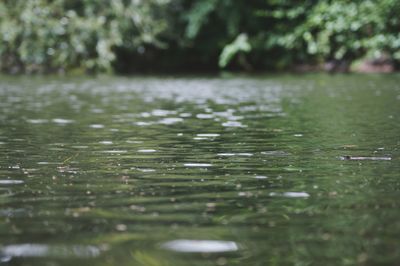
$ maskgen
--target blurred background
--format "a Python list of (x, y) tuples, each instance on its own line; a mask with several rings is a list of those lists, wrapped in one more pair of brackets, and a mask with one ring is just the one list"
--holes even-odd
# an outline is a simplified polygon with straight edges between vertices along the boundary
[(9, 73), (91, 73), (102, 72), (115, 73), (180, 72), (184, 71), (203, 72), (215, 72), (222, 69), (253, 72), (262, 71), (274, 71), (391, 72), (399, 69), (400, 55), (400, 0), (310, 0), (306, 1), (286, 0), (204, 0), (198, 1), (176, 0), (1, 0), (0, 5), (0, 70)]

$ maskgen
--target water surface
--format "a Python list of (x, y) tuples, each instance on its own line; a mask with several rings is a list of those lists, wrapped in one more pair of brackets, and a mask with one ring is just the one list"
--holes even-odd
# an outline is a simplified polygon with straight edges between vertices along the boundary
[[(11, 265), (326, 265), (393, 265), (399, 262), (400, 214), (399, 210), (400, 86), (400, 75), (325, 75), (283, 76), (272, 77), (190, 78), (119, 78), (0, 77), (0, 262)], [(342, 160), (347, 157), (388, 158), (392, 160)]]

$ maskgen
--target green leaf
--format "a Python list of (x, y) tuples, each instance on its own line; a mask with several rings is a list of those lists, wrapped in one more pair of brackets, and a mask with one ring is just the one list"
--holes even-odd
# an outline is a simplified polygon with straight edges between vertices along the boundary
[(251, 46), (248, 40), (248, 38), (247, 34), (243, 33), (241, 33), (241, 34), (237, 36), (235, 40), (231, 43), (225, 46), (219, 58), (219, 66), (222, 68), (226, 67), (235, 55), (240, 52), (250, 52), (251, 50)]
[(215, 9), (217, 2), (216, 0), (202, 0), (204, 1), (200, 1), (196, 2), (194, 6), (187, 15), (188, 21), (188, 25), (187, 25), (185, 34), (187, 38), (191, 39), (195, 38), (200, 30), (200, 29), (207, 20), (208, 19), (208, 15)]

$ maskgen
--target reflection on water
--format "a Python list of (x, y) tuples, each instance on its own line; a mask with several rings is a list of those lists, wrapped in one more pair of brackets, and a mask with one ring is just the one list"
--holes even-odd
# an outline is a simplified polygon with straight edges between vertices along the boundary
[(21, 184), (25, 182), (22, 180), (14, 180), (8, 179), (6, 180), (0, 180), (0, 185), (6, 185)]
[(213, 164), (203, 163), (185, 163), (184, 166), (189, 167), (211, 167), (212, 165)]
[(213, 78), (91, 78), (0, 77), (0, 262), (16, 265), (312, 265), (396, 264), (400, 259), (397, 242), (400, 230), (399, 191), (400, 76), (310, 75), (300, 76)]
[(55, 257), (74, 258), (78, 258), (97, 257), (100, 253), (100, 249), (96, 247), (92, 246), (51, 246), (39, 244), (20, 244), (16, 245), (12, 245), (4, 246), (1, 250), (0, 261), (9, 261), (13, 258), (22, 257)]
[(238, 247), (236, 243), (231, 241), (226, 241), (204, 240), (173, 240), (175, 241), (170, 241), (163, 244), (160, 246), (163, 248), (178, 252), (183, 252), (204, 253), (215, 253), (226, 252), (237, 251)]
[(271, 191), (270, 196), (280, 196), (292, 198), (308, 198), (310, 195), (308, 193), (304, 192), (288, 192), (278, 193), (272, 192)]

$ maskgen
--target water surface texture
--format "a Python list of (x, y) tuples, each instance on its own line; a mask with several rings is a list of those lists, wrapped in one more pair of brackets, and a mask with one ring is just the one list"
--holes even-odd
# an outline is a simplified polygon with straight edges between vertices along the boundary
[(11, 265), (147, 265), (152, 266), (223, 265), (394, 265), (400, 261), (400, 201), (400, 76), (325, 75), (281, 76), (273, 77), (191, 78), (100, 78), (0, 77), (0, 263)]

